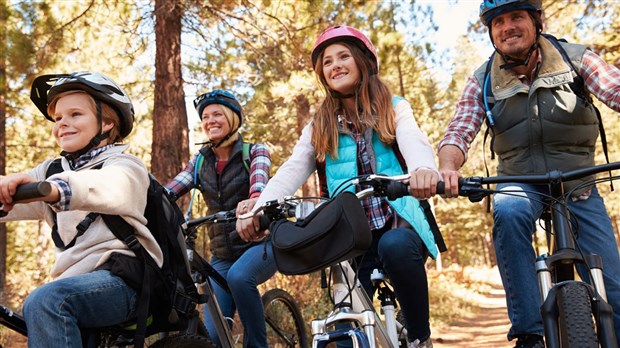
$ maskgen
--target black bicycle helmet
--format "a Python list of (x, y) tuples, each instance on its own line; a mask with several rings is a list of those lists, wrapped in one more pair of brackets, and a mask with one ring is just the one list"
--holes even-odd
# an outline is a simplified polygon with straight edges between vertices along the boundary
[(134, 110), (132, 102), (126, 92), (117, 84), (109, 78), (102, 74), (95, 72), (84, 71), (67, 74), (55, 74), (43, 75), (36, 77), (32, 84), (30, 98), (40, 111), (48, 120), (55, 122), (53, 118), (48, 114), (47, 109), (49, 101), (56, 95), (65, 91), (78, 90), (84, 91), (94, 98), (97, 108), (97, 117), (99, 124), (99, 133), (93, 137), (87, 146), (73, 153), (67, 153), (63, 151), (61, 154), (66, 157), (73, 160), (84, 154), (99, 144), (101, 141), (109, 136), (109, 132), (102, 133), (102, 125), (101, 102), (109, 105), (117, 111), (120, 121), (119, 128), (119, 134), (123, 138), (130, 134), (133, 128), (134, 116)]

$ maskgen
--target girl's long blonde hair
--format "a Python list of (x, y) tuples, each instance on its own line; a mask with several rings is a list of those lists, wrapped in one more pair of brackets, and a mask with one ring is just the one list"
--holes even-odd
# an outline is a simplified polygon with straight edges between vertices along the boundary
[[(376, 73), (378, 67), (356, 44), (352, 44), (346, 41), (342, 41), (338, 43), (348, 47), (360, 71), (360, 78), (354, 98), (358, 107), (356, 115), (348, 115), (340, 99), (334, 96), (335, 92), (328, 87), (323, 71), (322, 58), (325, 50), (319, 55), (315, 69), (316, 75), (326, 95), (313, 119), (313, 126), (312, 141), (318, 161), (325, 161), (327, 153), (333, 158), (337, 157), (339, 131), (338, 130), (338, 115), (342, 115), (346, 121), (350, 121), (356, 130), (361, 131), (369, 127), (377, 132), (381, 141), (386, 144), (391, 145), (395, 140), (396, 125), (391, 92), (387, 86)], [(348, 126), (345, 122), (344, 126), (346, 131)]]

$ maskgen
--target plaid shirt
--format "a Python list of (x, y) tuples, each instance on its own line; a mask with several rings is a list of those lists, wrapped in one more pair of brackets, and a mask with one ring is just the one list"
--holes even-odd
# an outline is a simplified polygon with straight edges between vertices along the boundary
[[(372, 196), (362, 200), (362, 204), (367, 216), (371, 230), (377, 230), (382, 228), (393, 218), (393, 213), (387, 201), (384, 197), (376, 197)], [(358, 175), (373, 174), (373, 173), (368, 154), (366, 142), (362, 133), (356, 132), (351, 133), (357, 144), (358, 154), (357, 159)], [(362, 190), (370, 186), (364, 186), (359, 189)]]
[[(438, 146), (439, 150), (446, 145), (453, 145), (458, 147), (466, 156), (470, 146), (480, 129), (485, 117), (485, 110), (482, 98), (482, 88), (474, 76), (470, 76), (466, 83), (464, 90), (457, 104), (455, 114), (443, 138)], [(613, 110), (620, 112), (620, 69), (605, 62), (598, 55), (587, 49), (584, 54), (578, 74), (583, 77), (587, 90), (598, 99)], [(524, 76), (520, 76), (523, 82), (529, 81)]]
[[(50, 179), (49, 182), (55, 185), (59, 191), (60, 197), (59, 201), (51, 205), (54, 208), (59, 211), (68, 211), (70, 205), (72, 194), (71, 188), (66, 181), (59, 179)], [(99, 148), (96, 148), (81, 156), (73, 163), (73, 162), (69, 160), (69, 163), (72, 170), (78, 169), (82, 167), (88, 163), (94, 158), (101, 153), (114, 146), (114, 144), (110, 144)]]
[[(249, 198), (258, 197), (265, 187), (268, 182), (271, 164), (270, 156), (267, 147), (262, 144), (257, 144), (251, 147), (250, 157), (251, 159), (250, 174), (250, 183)], [(195, 166), (198, 154), (195, 154), (190, 160), (182, 171), (164, 187), (176, 198), (181, 197), (192, 189), (196, 187), (194, 184)]]

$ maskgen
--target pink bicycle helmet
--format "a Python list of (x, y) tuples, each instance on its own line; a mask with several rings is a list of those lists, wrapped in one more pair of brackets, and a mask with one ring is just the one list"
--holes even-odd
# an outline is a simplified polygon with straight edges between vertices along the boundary
[(360, 31), (350, 26), (339, 25), (327, 29), (321, 33), (315, 44), (311, 54), (313, 68), (314, 68), (321, 52), (329, 45), (335, 42), (342, 41), (346, 41), (358, 45), (367, 55), (370, 58), (374, 61), (378, 68), (379, 65), (378, 58), (375, 48), (371, 41)]

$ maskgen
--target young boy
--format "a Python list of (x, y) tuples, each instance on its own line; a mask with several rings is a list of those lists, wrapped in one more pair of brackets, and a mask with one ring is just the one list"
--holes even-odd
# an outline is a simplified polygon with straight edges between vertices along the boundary
[[(133, 105), (123, 89), (107, 77), (96, 72), (79, 72), (69, 74), (40, 76), (35, 79), (31, 98), (45, 117), (53, 122), (52, 133), (61, 149), (62, 172), (47, 177), (46, 173), (53, 159), (48, 159), (28, 172), (0, 176), (0, 201), (2, 209), (9, 214), (0, 220), (44, 220), (52, 227), (52, 236), (56, 245), (56, 260), (51, 273), (54, 280), (34, 290), (27, 298), (24, 305), (24, 317), (27, 323), (29, 347), (82, 347), (81, 328), (92, 328), (116, 325), (134, 319), (139, 295), (121, 279), (110, 271), (110, 263), (119, 254), (135, 256), (110, 230), (99, 214), (119, 215), (133, 227), (140, 243), (161, 267), (162, 253), (146, 226), (146, 220), (143, 215), (149, 182), (147, 169), (140, 159), (124, 152), (128, 146), (119, 143), (132, 131), (134, 115)], [(22, 204), (14, 204), (12, 197), (18, 185), (45, 180), (53, 185), (50, 195)]]

